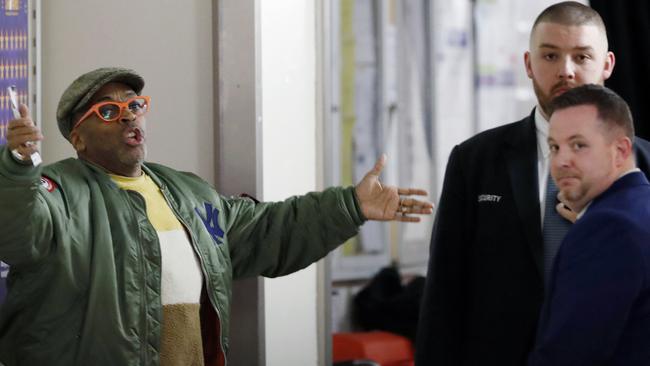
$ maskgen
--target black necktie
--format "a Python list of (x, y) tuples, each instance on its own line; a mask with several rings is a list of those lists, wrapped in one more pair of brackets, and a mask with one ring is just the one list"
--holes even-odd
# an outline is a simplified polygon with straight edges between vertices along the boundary
[(550, 174), (547, 179), (543, 230), (544, 256), (544, 277), (545, 283), (548, 283), (555, 258), (564, 237), (571, 226), (570, 222), (559, 215), (554, 207), (558, 204), (557, 196), (558, 190)]

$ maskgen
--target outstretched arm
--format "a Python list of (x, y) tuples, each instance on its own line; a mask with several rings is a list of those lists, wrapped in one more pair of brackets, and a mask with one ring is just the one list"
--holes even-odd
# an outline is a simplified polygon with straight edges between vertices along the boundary
[(357, 234), (358, 228), (367, 219), (384, 221), (393, 220), (415, 222), (420, 220), (410, 214), (430, 214), (432, 210), (432, 203), (409, 198), (402, 199), (399, 194), (427, 194), (423, 189), (403, 189), (381, 185), (379, 178), (386, 156), (382, 156), (356, 187), (334, 187), (321, 192), (313, 192), (302, 196), (292, 197), (282, 202), (253, 203), (247, 200), (226, 200), (226, 216), (232, 219), (226, 226), (234, 277), (244, 277), (262, 274), (271, 277), (284, 275), (305, 267), (325, 255), (349, 238)]

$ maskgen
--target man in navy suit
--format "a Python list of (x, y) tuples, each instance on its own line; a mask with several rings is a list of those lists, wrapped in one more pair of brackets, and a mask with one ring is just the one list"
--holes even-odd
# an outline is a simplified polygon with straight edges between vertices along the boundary
[(544, 304), (535, 347), (529, 362), (530, 366), (601, 365), (650, 366), (650, 185), (644, 174), (636, 167), (633, 151), (634, 131), (631, 114), (626, 103), (613, 91), (597, 85), (586, 85), (571, 90), (556, 98), (551, 105), (550, 131), (548, 141), (551, 154), (551, 174), (567, 204), (579, 217), (564, 239), (554, 262), (547, 297)]
[[(548, 176), (548, 106), (553, 98), (574, 87), (588, 83), (601, 84), (613, 73), (615, 56), (609, 51), (605, 27), (599, 14), (587, 6), (574, 2), (562, 2), (549, 7), (540, 14), (532, 27), (529, 49), (524, 56), (525, 69), (533, 84), (538, 104), (531, 114), (522, 120), (480, 133), (454, 148), (450, 155), (431, 241), (431, 254), (416, 341), (416, 366), (524, 366), (534, 342), (546, 284), (556, 248), (560, 245), (562, 236), (555, 240), (543, 230), (544, 224), (560, 218), (555, 210), (555, 194), (548, 187)], [(648, 142), (636, 138), (637, 162), (642, 171), (648, 172)]]

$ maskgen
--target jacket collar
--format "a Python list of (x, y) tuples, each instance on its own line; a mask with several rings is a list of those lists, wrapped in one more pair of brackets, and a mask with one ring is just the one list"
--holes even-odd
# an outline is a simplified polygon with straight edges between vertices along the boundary
[(537, 171), (537, 142), (533, 110), (531, 114), (515, 125), (506, 138), (506, 146), (504, 150), (504, 155), (515, 204), (526, 238), (527, 245), (531, 251), (534, 261), (541, 279), (543, 271), (543, 254), (539, 198), (538, 189), (539, 182)]
[[(78, 160), (92, 171), (93, 171), (96, 176), (101, 183), (109, 186), (114, 189), (120, 189), (115, 182), (111, 179), (106, 170), (102, 167), (89, 161), (82, 159), (76, 159)], [(142, 168), (143, 172), (148, 175), (161, 190), (166, 187), (162, 181), (147, 165), (147, 163), (143, 163)]]
[(612, 183), (612, 185), (599, 195), (591, 201), (591, 205), (597, 205), (597, 203), (618, 192), (624, 189), (635, 186), (646, 185), (650, 185), (644, 173), (640, 171), (635, 171), (624, 175)]

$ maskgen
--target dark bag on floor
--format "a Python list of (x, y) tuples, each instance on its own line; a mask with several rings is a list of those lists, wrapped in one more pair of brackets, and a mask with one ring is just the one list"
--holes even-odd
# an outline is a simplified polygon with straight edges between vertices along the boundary
[(414, 342), (416, 336), (420, 304), (424, 288), (425, 278), (418, 276), (405, 285), (402, 284), (399, 272), (393, 267), (388, 267), (381, 270), (354, 298), (353, 311), (353, 319), (357, 326), (364, 330), (380, 330), (392, 332), (407, 337)]

